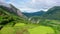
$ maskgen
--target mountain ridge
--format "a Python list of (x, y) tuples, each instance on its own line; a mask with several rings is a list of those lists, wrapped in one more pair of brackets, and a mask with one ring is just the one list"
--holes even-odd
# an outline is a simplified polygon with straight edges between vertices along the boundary
[(60, 6), (55, 6), (51, 8), (43, 15), (43, 18), (54, 19), (60, 19)]
[(26, 13), (23, 12), (24, 15), (28, 17), (39, 16), (40, 16), (45, 13), (42, 9), (41, 11), (30, 13), (28, 13), (24, 12)]

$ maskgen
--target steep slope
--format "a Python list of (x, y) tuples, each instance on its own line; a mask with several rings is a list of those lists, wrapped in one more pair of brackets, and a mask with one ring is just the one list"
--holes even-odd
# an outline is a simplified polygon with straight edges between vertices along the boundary
[(11, 4), (10, 4), (12, 11), (13, 12), (19, 16), (22, 17), (24, 16), (20, 10), (15, 7)]
[(13, 14), (17, 15), (21, 17), (23, 16), (22, 12), (11, 4), (10, 5), (9, 3), (10, 7), (7, 7), (3, 5), (0, 5), (1, 8)]
[(36, 16), (40, 16), (45, 13), (45, 12), (41, 10), (41, 11), (36, 12), (32, 13), (23, 13), (25, 16), (30, 17)]
[(31, 21), (37, 23), (39, 23), (40, 20), (48, 19), (51, 20), (60, 20), (60, 6), (55, 6), (51, 8), (46, 12), (42, 15), (40, 16), (35, 16), (28, 19)]
[(51, 8), (41, 17), (45, 18), (52, 19), (59, 19), (60, 21), (60, 6), (55, 6)]
[(23, 15), (20, 10), (16, 8), (12, 5), (10, 3), (10, 7), (7, 7), (3, 5), (0, 5), (0, 29), (4, 27), (2, 26), (8, 25), (6, 24), (11, 24), (9, 25), (14, 26), (16, 22), (17, 24), (18, 22), (21, 23), (28, 23), (28, 22), (23, 16)]

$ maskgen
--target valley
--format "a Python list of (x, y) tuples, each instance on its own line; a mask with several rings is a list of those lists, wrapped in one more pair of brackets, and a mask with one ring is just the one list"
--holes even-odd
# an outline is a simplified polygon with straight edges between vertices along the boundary
[(43, 11), (39, 12), (36, 12), (31, 14), (27, 13), (22, 13), (21, 11), (11, 4), (8, 5), (11, 7), (2, 6), (4, 5), (0, 6), (0, 34), (60, 34), (60, 6), (55, 6), (51, 8), (46, 12), (41, 12)]

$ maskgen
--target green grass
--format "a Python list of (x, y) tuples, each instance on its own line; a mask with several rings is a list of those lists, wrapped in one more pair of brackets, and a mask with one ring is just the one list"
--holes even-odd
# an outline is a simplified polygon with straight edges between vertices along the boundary
[(19, 23), (15, 24), (15, 26), (25, 26), (27, 24), (22, 23)]
[(15, 30), (11, 27), (4, 27), (0, 32), (0, 34), (14, 34), (15, 32)]
[(30, 34), (54, 34), (54, 30), (50, 27), (43, 26), (39, 26), (31, 29), (29, 29)]
[[(0, 34), (13, 34), (20, 33), (29, 34), (27, 33), (32, 34), (48, 34), (46, 33), (50, 34), (54, 34), (54, 30), (50, 27), (44, 26), (33, 24), (28, 24), (20, 23), (16, 23), (14, 27), (5, 26), (0, 32)], [(25, 31), (24, 32), (24, 30), (25, 30)]]

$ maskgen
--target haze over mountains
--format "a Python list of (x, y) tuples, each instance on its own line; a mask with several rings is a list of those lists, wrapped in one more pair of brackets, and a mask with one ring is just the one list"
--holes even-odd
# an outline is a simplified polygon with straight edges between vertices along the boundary
[(42, 10), (40, 11), (34, 12), (32, 13), (22, 12), (24, 15), (28, 17), (39, 16), (43, 15), (43, 14), (46, 12)]
[(38, 16), (42, 16), (44, 18), (55, 19), (59, 19), (60, 17), (60, 6), (55, 6), (51, 8), (46, 12), (42, 11), (41, 11), (33, 13), (22, 13), (28, 17)]
[(0, 2), (0, 6), (6, 10), (7, 10), (12, 13), (16, 13), (14, 14), (21, 16), (23, 15), (21, 11), (11, 4), (7, 4), (7, 3)]
[(60, 19), (60, 6), (55, 6), (51, 8), (43, 15), (44, 18), (53, 19)]
[[(15, 15), (24, 16), (24, 15), (28, 17), (39, 16), (43, 16), (44, 18), (52, 18), (50, 19), (54, 18), (54, 19), (58, 18), (59, 20), (60, 16), (59, 13), (60, 15), (60, 6), (55, 6), (51, 8), (46, 12), (42, 10), (40, 11), (34, 12), (32, 13), (22, 12), (11, 4), (7, 4), (7, 3), (0, 2), (0, 6), (6, 10), (7, 10), (7, 8), (10, 13), (14, 13)], [(51, 16), (52, 17), (50, 17), (50, 16)], [(55, 16), (56, 16), (56, 17), (55, 18)]]
[[(10, 24), (12, 21), (12, 27), (16, 22), (21, 21), (19, 22), (24, 23), (25, 22), (26, 24), (26, 21), (24, 20), (26, 20), (24, 15), (23, 15), (21, 11), (11, 4), (7, 4), (3, 3), (3, 5), (1, 2), (0, 7), (0, 31), (6, 24)], [(6, 5), (7, 5), (7, 6), (6, 7)], [(23, 21), (22, 22), (22, 20), (23, 20)]]
[(2, 2), (0, 0), (0, 5), (7, 7), (11, 7), (8, 3)]

